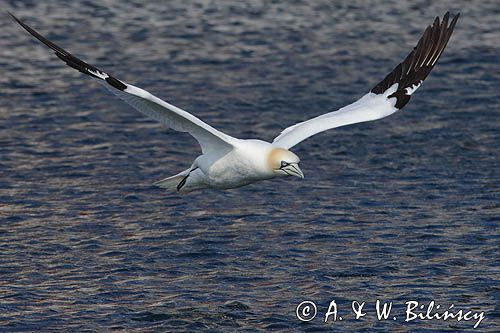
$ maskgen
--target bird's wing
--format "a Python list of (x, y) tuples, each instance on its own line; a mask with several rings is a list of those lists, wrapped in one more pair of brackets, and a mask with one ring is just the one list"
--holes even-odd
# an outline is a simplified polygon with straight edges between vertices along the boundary
[(9, 13), (20, 25), (32, 35), (55, 52), (55, 55), (65, 62), (69, 66), (81, 72), (97, 79), (116, 95), (145, 115), (162, 123), (168, 127), (180, 132), (187, 132), (193, 136), (199, 143), (204, 154), (214, 150), (218, 152), (222, 152), (231, 150), (236, 139), (217, 130), (191, 114), (160, 99), (147, 91), (117, 79), (95, 67), (86, 63), (55, 44), (43, 36), (13, 15)]
[(297, 144), (313, 135), (326, 130), (346, 125), (380, 119), (390, 115), (402, 108), (407, 104), (411, 96), (428, 75), (443, 52), (450, 38), (458, 18), (458, 14), (449, 22), (449, 13), (445, 13), (441, 23), (438, 16), (432, 25), (428, 26), (416, 46), (403, 62), (402, 62), (368, 93), (355, 102), (340, 109), (297, 124), (287, 128), (273, 141), (273, 145), (289, 149)]

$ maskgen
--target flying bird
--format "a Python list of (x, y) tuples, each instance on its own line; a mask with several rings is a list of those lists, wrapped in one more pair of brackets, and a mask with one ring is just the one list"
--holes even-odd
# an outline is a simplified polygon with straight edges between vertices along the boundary
[(202, 154), (195, 159), (189, 168), (177, 174), (159, 181), (154, 184), (172, 191), (186, 192), (207, 188), (227, 189), (239, 187), (263, 180), (286, 176), (305, 177), (299, 166), (300, 158), (289, 149), (311, 136), (329, 129), (351, 124), (376, 120), (389, 116), (404, 107), (428, 75), (442, 54), (451, 36), (459, 16), (458, 14), (451, 19), (448, 11), (441, 20), (437, 16), (432, 25), (427, 27), (417, 44), (404, 60), (399, 64), (381, 81), (359, 100), (336, 111), (330, 112), (286, 128), (271, 142), (253, 139), (239, 139), (228, 135), (214, 128), (188, 112), (164, 101), (145, 90), (120, 80), (101, 70), (81, 60), (49, 40), (10, 13), (14, 20), (32, 35), (55, 52), (55, 55), (71, 67), (98, 80), (117, 96), (145, 115), (160, 122), (176, 131), (187, 132), (196, 139), (201, 147)]

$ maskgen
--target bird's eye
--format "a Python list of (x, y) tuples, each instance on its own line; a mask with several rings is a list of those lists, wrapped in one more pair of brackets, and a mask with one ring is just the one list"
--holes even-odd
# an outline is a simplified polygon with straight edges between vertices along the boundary
[(279, 167), (283, 168), (289, 165), (290, 163), (283, 161), (281, 161), (281, 166)]

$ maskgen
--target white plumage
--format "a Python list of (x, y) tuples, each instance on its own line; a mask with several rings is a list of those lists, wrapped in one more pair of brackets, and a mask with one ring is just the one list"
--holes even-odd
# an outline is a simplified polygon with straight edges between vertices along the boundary
[(322, 131), (351, 124), (375, 120), (389, 116), (406, 105), (411, 96), (427, 76), (441, 55), (452, 33), (459, 15), (455, 16), (449, 25), (449, 13), (446, 13), (441, 22), (438, 17), (426, 30), (416, 46), (406, 59), (402, 62), (368, 93), (355, 102), (340, 109), (297, 124), (287, 128), (271, 143), (260, 140), (243, 140), (232, 137), (212, 127), (193, 115), (156, 97), (147, 91), (117, 79), (95, 67), (86, 63), (53, 43), (11, 14), (14, 19), (31, 34), (53, 50), (57, 56), (71, 67), (100, 80), (110, 91), (142, 113), (177, 131), (187, 132), (195, 138), (201, 146), (202, 154), (196, 158), (190, 167), (176, 175), (161, 180), (154, 184), (167, 189), (186, 192), (204, 188), (217, 188), (224, 189), (238, 187), (262, 180), (283, 176), (294, 176), (305, 178), (299, 167), (300, 159), (289, 149), (306, 139)]

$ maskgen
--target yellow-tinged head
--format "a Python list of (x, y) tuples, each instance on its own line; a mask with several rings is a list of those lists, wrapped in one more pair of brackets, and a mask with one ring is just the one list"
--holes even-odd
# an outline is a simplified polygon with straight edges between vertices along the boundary
[(304, 178), (304, 175), (298, 165), (300, 161), (299, 157), (290, 151), (286, 149), (280, 148), (273, 148), (269, 154), (268, 159), (268, 164), (269, 168), (273, 170), (276, 175), (287, 176), (295, 176), (300, 178)]

